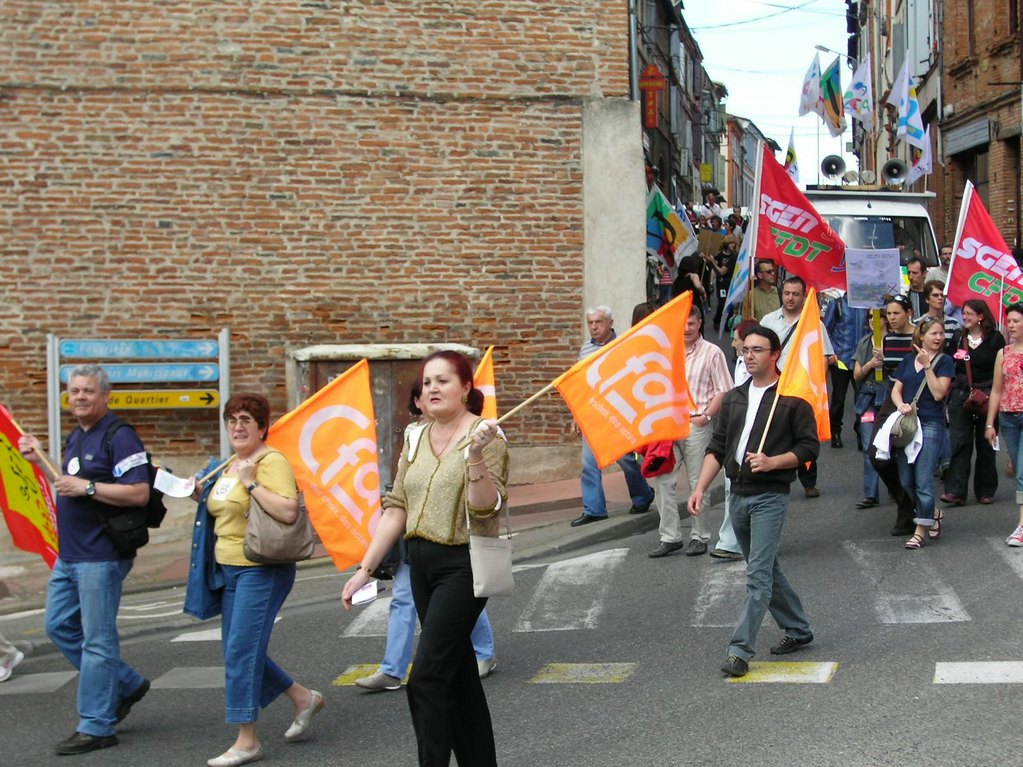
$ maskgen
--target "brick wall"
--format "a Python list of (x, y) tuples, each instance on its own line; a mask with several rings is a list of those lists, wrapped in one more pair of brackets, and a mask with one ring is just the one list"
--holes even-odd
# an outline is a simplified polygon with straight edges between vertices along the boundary
[[(1009, 4), (995, 0), (974, 1), (972, 45), (969, 33), (967, 3), (944, 3), (944, 103), (954, 105), (954, 115), (940, 123), (944, 132), (983, 117), (991, 121), (991, 140), (988, 146), (988, 168), (989, 180), (986, 203), (991, 216), (1011, 248), (1016, 238), (1017, 220), (1016, 200), (1020, 193), (1018, 173), (1021, 113), (1019, 86), (994, 86), (993, 82), (1015, 83), (1020, 80), (1020, 45), (1018, 33), (1009, 31)], [(945, 157), (942, 187), (944, 202), (943, 217), (934, 221), (941, 242), (951, 243), (954, 237), (966, 178), (961, 156)], [(999, 137), (999, 132), (1016, 134)]]
[[(509, 407), (548, 382), (576, 359), (582, 321), (582, 107), (585, 101), (628, 94), (626, 6), (618, 0), (561, 5), (531, 2), (191, 2), (7, 0), (0, 8), (0, 212), (0, 289), (7, 317), (0, 331), (0, 376), (5, 400), (29, 429), (45, 431), (45, 336), (211, 338), (222, 326), (232, 329), (233, 388), (266, 391), (279, 413), (285, 407), (284, 349), (309, 344), (446, 341), (496, 347), (499, 397)], [(219, 437), (209, 412), (132, 412), (155, 454), (216, 453)], [(555, 445), (565, 440), (566, 409), (553, 397), (530, 408), (511, 425), (519, 445)]]

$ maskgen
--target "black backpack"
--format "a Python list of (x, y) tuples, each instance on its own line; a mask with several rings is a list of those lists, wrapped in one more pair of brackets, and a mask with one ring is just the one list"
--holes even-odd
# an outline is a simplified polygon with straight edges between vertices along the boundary
[[(151, 454), (147, 451), (146, 455), (147, 461), (146, 466), (148, 473), (149, 499), (146, 505), (139, 508), (144, 510), (146, 527), (154, 529), (159, 528), (166, 514), (167, 510), (163, 501), (164, 493), (154, 487), (157, 469), (153, 462)], [(110, 456), (111, 452), (112, 439), (118, 430), (125, 427), (134, 429), (130, 424), (120, 418), (116, 418), (108, 427), (104, 435), (103, 444), (104, 451)]]

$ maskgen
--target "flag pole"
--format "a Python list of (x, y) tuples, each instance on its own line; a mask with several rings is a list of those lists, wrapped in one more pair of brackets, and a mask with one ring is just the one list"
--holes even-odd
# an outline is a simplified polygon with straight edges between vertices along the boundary
[(197, 484), (205, 483), (209, 479), (227, 466), (236, 457), (233, 453), (230, 457), (221, 463), (205, 475), (197, 480)]
[(946, 294), (951, 286), (951, 279), (957, 258), (956, 255), (960, 245), (966, 217), (967, 216), (974, 189), (972, 182), (967, 179), (959, 216), (957, 223), (953, 244), (952, 255), (946, 280)]
[[(554, 382), (551, 382), (522, 402), (497, 419), (494, 423), (500, 424), (542, 396), (548, 393), (555, 388)], [(455, 450), (461, 450), (468, 446), (472, 441), (471, 434), (458, 443)]]
[(757, 158), (755, 166), (753, 196), (751, 211), (751, 224), (748, 236), (752, 238), (749, 248), (749, 277), (750, 283), (747, 291), (746, 308), (744, 319), (753, 316), (753, 291), (755, 287), (756, 254), (757, 240), (759, 232), (759, 218), (764, 148), (764, 142), (758, 138), (757, 147)]
[[(41, 450), (37, 450), (36, 452), (40, 459), (44, 471), (51, 482), (56, 480), (62, 473), (53, 463), (49, 456)], [(23, 435), (27, 433), (8, 410), (8, 415), (9, 419), (16, 429)]]

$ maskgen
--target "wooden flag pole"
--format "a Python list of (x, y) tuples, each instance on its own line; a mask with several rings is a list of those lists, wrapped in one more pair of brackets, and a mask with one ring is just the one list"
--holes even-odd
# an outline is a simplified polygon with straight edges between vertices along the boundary
[(208, 479), (226, 467), (236, 456), (232, 455), (205, 475), (197, 480), (197, 484), (205, 483)]
[(756, 452), (760, 454), (763, 450), (767, 435), (771, 426), (775, 412), (777, 403), (780, 396), (778, 393), (776, 385), (776, 390), (775, 397), (772, 403), (767, 422), (764, 429), (758, 448)]
[[(553, 381), (497, 419), (495, 423), (500, 424), (530, 404), (555, 388)], [(468, 446), (471, 442), (471, 434), (465, 438), (456, 446), (456, 450), (462, 450)]]
[[(50, 481), (55, 481), (62, 473), (53, 463), (49, 456), (41, 450), (37, 450), (36, 452), (40, 459), (42, 466)], [(16, 429), (23, 434), (28, 434), (20, 425), (12, 415), (8, 412), (9, 419)]]

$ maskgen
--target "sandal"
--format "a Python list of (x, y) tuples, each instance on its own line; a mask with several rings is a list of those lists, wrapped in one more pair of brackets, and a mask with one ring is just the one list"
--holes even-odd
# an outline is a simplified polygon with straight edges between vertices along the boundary
[(905, 543), (905, 549), (911, 550), (915, 550), (923, 548), (927, 540), (915, 532)]
[(941, 524), (944, 517), (943, 511), (939, 510), (936, 510), (934, 522), (930, 529), (928, 530), (928, 534), (931, 539), (938, 539), (941, 534)]

